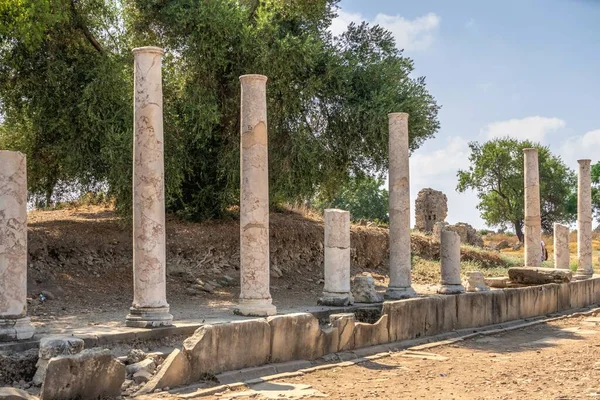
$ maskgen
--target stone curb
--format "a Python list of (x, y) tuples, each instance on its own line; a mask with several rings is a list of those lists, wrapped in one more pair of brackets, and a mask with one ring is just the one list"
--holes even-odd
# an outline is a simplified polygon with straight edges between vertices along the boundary
[[(368, 347), (347, 352), (335, 353), (336, 357), (343, 361), (319, 364), (309, 368), (300, 369), (294, 372), (287, 372), (251, 379), (245, 381), (222, 385), (197, 391), (193, 393), (181, 394), (177, 397), (187, 399), (195, 399), (230, 390), (234, 390), (251, 385), (285, 378), (301, 376), (309, 373), (336, 368), (341, 368), (355, 365), (382, 358), (400, 356), (402, 351), (407, 350), (419, 351), (456, 343), (478, 336), (485, 336), (508, 332), (558, 320), (594, 315), (600, 311), (600, 307), (585, 307), (571, 312), (559, 313), (554, 313), (546, 317), (536, 317), (502, 324), (498, 324), (475, 329), (464, 329), (462, 335), (455, 332), (445, 333), (434, 336), (375, 346)], [(177, 394), (186, 388), (182, 388), (178, 390), (169, 391), (170, 394)], [(455, 333), (455, 337), (447, 338), (451, 333)], [(244, 370), (250, 372), (255, 367)], [(285, 363), (291, 366), (295, 362)], [(307, 363), (307, 361), (299, 361), (298, 363)], [(265, 367), (256, 367), (257, 370)], [(473, 331), (469, 333), (464, 331)]]

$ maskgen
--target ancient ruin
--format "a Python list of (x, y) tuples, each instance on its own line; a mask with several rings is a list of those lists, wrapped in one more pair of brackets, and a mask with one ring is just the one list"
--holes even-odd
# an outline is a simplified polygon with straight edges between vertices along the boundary
[(134, 327), (153, 327), (171, 325), (173, 317), (169, 312), (169, 305), (166, 299), (166, 250), (164, 180), (162, 78), (161, 69), (162, 49), (155, 47), (134, 48), (134, 152), (133, 175), (133, 238), (134, 300), (127, 319), (127, 325)]
[(416, 295), (411, 285), (410, 226), (410, 195), (409, 172), (409, 156), (408, 113), (392, 113), (388, 115), (389, 123), (389, 223), (390, 282), (385, 296), (392, 299), (400, 299), (412, 297)]
[(540, 267), (542, 260), (541, 237), (540, 196), (539, 185), (538, 154), (537, 149), (533, 148), (524, 149), (524, 172), (525, 212), (524, 240), (525, 248), (525, 267)]
[(241, 292), (238, 306), (234, 312), (244, 315), (261, 316), (274, 315), (277, 308), (273, 305), (270, 292), (269, 229), (268, 146), (267, 116), (266, 101), (266, 87), (267, 77), (262, 75), (245, 75), (240, 77), (241, 89), (241, 117), (240, 129), (241, 133), (240, 222), (240, 247)]
[(432, 233), (436, 222), (444, 222), (447, 216), (448, 211), (447, 200), (447, 196), (441, 192), (430, 188), (427, 188), (420, 191), (415, 202), (415, 229), (422, 232)]
[(323, 294), (318, 303), (323, 305), (336, 306), (345, 306), (354, 303), (350, 287), (350, 213), (346, 211), (334, 209), (325, 209), (324, 214), (325, 235), (324, 242), (324, 285)]
[(482, 272), (478, 271), (471, 271), (467, 273), (467, 279), (466, 292), (473, 292), (488, 291), (491, 289), (486, 285), (485, 278)]
[(434, 226), (433, 232), (433, 236), (439, 240), (441, 240), (441, 232), (444, 230), (451, 230), (455, 232), (460, 236), (460, 240), (462, 244), (465, 244), (478, 247), (483, 247), (484, 243), (483, 239), (479, 233), (469, 224), (460, 222), (453, 225), (451, 225), (446, 222), (437, 222)]
[(577, 280), (588, 279), (593, 275), (592, 254), (592, 210), (591, 187), (591, 160), (587, 159), (583, 160), (578, 160), (579, 165), (578, 182), (577, 209), (578, 210), (577, 217), (577, 271), (574, 277)]
[(462, 285), (460, 272), (461, 268), (460, 263), (460, 236), (455, 232), (451, 230), (443, 230), (441, 233), (440, 250), (441, 272), (441, 285), (437, 292), (441, 294), (456, 294), (464, 292), (464, 288)]
[(554, 262), (555, 268), (564, 269), (570, 269), (569, 235), (569, 227), (555, 222), (554, 227), (554, 240), (553, 244), (554, 258)]

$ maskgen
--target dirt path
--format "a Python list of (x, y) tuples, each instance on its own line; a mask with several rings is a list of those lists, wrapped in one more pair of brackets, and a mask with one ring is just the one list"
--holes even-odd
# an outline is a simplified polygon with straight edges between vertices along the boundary
[[(349, 367), (322, 371), (270, 383), (258, 394), (241, 395), (235, 392), (223, 393), (210, 399), (319, 398), (326, 394), (328, 399), (361, 399), (366, 398), (389, 399), (575, 399), (600, 398), (600, 317), (583, 317), (558, 321), (493, 336), (475, 338), (457, 344), (430, 349), (431, 357), (408, 358), (397, 352), (392, 356)], [(283, 396), (270, 397), (269, 393), (296, 386), (295, 393), (306, 397)]]

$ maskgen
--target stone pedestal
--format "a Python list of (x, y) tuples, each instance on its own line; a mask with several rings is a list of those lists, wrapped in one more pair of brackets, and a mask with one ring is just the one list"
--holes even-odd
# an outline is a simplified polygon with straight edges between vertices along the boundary
[(18, 152), (8, 151), (0, 151), (0, 341), (10, 341), (32, 338), (34, 330), (27, 315), (27, 173), (25, 155)]
[(485, 282), (485, 276), (479, 271), (471, 271), (467, 273), (467, 283), (466, 292), (474, 292), (489, 291), (490, 289)]
[(525, 254), (525, 267), (540, 267), (542, 260), (541, 234), (540, 199), (539, 178), (538, 155), (537, 149), (533, 148), (523, 149), (524, 153), (524, 176), (525, 208), (524, 212), (525, 218), (524, 236)]
[(417, 296), (411, 285), (410, 204), (409, 163), (409, 150), (408, 113), (392, 113), (388, 115), (389, 121), (389, 248), (390, 282), (385, 297), (391, 299), (403, 299)]
[(163, 111), (161, 65), (163, 50), (156, 47), (142, 47), (133, 50), (134, 58), (134, 151), (133, 174), (133, 249), (134, 295), (133, 303), (126, 321), (126, 326), (139, 327), (154, 327), (171, 325), (173, 318), (169, 311), (169, 306), (166, 300), (166, 244), (165, 221), (163, 131)]
[(325, 235), (324, 242), (324, 287), (323, 296), (319, 299), (318, 304), (330, 306), (345, 306), (353, 304), (354, 300), (351, 293), (350, 282), (350, 213), (346, 211), (334, 209), (325, 209), (324, 214)]
[(276, 314), (276, 308), (272, 303), (270, 291), (269, 221), (268, 151), (266, 88), (267, 77), (262, 75), (245, 75), (240, 77), (241, 87), (241, 177), (240, 220), (240, 265), (241, 275), (240, 282), (241, 290), (238, 307), (233, 311), (237, 314), (251, 316), (266, 316)]
[(578, 199), (577, 238), (578, 248), (577, 255), (578, 267), (574, 279), (579, 280), (587, 279), (593, 276), (592, 251), (592, 211), (591, 188), (591, 160), (586, 159), (584, 160), (578, 160), (579, 165), (578, 184)]
[(440, 294), (454, 294), (463, 293), (465, 290), (461, 283), (461, 278), (460, 274), (461, 270), (460, 259), (460, 237), (458, 233), (448, 230), (443, 230), (441, 233), (440, 247), (441, 269), (441, 285), (437, 292)]
[(562, 269), (570, 269), (570, 262), (569, 239), (569, 228), (565, 226), (558, 223), (554, 223), (554, 244), (553, 248), (554, 254), (554, 260), (555, 268)]

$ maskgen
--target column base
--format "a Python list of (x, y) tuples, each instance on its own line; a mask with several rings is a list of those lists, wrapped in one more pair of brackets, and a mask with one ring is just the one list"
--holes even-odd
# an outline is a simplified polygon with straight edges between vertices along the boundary
[(438, 294), (458, 294), (466, 292), (462, 284), (455, 284), (451, 285), (447, 284), (449, 285), (441, 285), (439, 289), (437, 291)]
[(589, 271), (581, 270), (577, 270), (574, 275), (572, 279), (576, 281), (589, 279), (593, 277), (593, 270)]
[(276, 315), (277, 312), (276, 307), (272, 303), (272, 299), (239, 299), (239, 304), (235, 307), (233, 311), (236, 315), (261, 317), (268, 316)]
[(412, 298), (418, 296), (414, 289), (410, 286), (407, 287), (388, 287), (388, 288), (384, 296), (385, 299), (398, 300)]
[(32, 325), (29, 317), (25, 317), (14, 319), (7, 319), (0, 317), (0, 342), (31, 339), (33, 337), (35, 329)]
[(318, 305), (338, 307), (343, 307), (354, 304), (354, 298), (351, 293), (341, 293), (323, 292), (323, 296), (319, 298), (317, 303)]
[(173, 317), (169, 312), (170, 308), (168, 306), (164, 307), (131, 307), (129, 313), (126, 318), (126, 326), (130, 327), (147, 328), (152, 328), (166, 326), (171, 326), (173, 322)]

